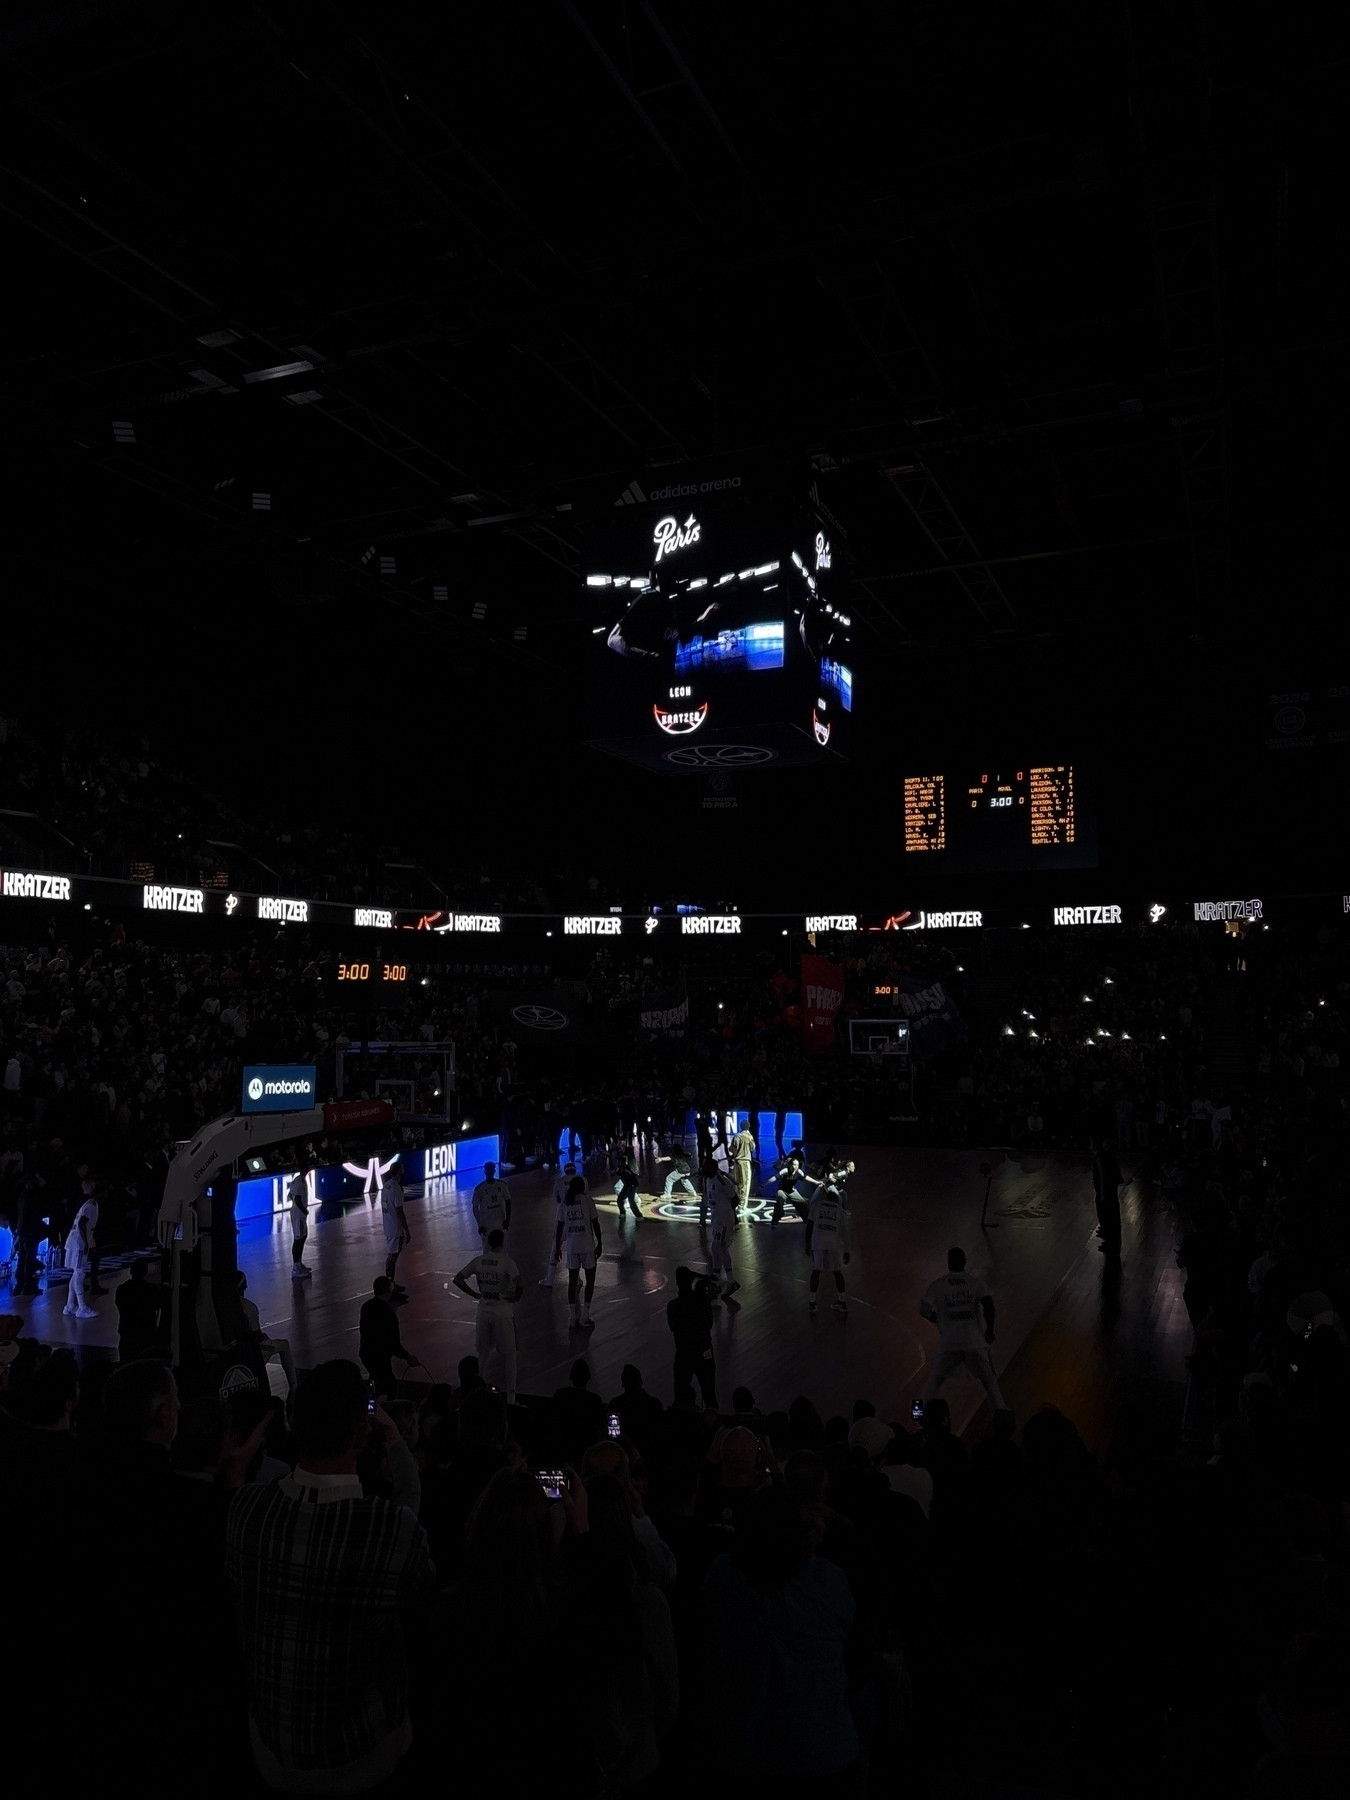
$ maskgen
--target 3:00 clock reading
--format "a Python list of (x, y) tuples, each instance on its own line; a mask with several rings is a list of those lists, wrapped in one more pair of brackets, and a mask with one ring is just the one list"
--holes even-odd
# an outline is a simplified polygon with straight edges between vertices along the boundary
[(373, 982), (377, 984), (406, 982), (408, 978), (408, 966), (404, 964), (394, 964), (379, 962), (338, 960), (336, 967), (336, 977), (339, 982), (366, 984)]

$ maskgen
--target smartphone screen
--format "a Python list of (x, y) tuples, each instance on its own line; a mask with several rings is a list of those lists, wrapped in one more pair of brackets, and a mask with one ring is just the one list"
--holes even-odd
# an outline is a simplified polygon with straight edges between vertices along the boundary
[(547, 1499), (554, 1501), (559, 1500), (566, 1485), (566, 1477), (562, 1470), (541, 1470), (535, 1475)]
[(611, 1413), (607, 1418), (607, 1435), (612, 1439), (618, 1438), (621, 1434), (621, 1420), (617, 1414)]
[(368, 1384), (367, 1397), (367, 1406), (366, 1408), (368, 1415), (372, 1415), (376, 1412), (378, 1403), (376, 1392), (373, 1383)]
[(922, 1419), (924, 1410), (922, 1401), (915, 1401), (912, 1406), (912, 1417), (917, 1420)]

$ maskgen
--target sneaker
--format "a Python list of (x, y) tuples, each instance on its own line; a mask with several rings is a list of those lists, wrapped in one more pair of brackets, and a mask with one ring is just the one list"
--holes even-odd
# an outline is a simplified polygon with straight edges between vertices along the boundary
[(580, 1322), (580, 1328), (584, 1330), (589, 1330), (595, 1328), (595, 1322), (588, 1314), (583, 1316)]
[(848, 1309), (847, 1302), (841, 1299), (837, 1299), (832, 1304), (832, 1310), (842, 1313), (847, 1313)]
[(96, 1309), (82, 1307), (77, 1310), (75, 1316), (80, 1319), (93, 1319), (99, 1317)]
[(551, 1289), (554, 1285), (552, 1278), (540, 1278), (537, 1284), (540, 1288)]
[(77, 1311), (75, 1306), (68, 1304), (63, 1309), (63, 1316), (75, 1316)]
[(302, 1264), (297, 1264), (292, 1267), (291, 1277), (293, 1281), (301, 1281), (312, 1278), (312, 1271), (307, 1268)]
[(740, 1289), (741, 1285), (738, 1281), (731, 1280), (723, 1292), (725, 1298), (728, 1298)]

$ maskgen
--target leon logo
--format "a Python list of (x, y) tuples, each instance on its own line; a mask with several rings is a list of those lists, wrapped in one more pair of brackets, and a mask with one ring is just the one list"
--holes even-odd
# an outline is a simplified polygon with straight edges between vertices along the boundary
[(655, 559), (658, 563), (663, 557), (699, 541), (700, 527), (691, 513), (682, 528), (673, 515), (668, 515), (659, 520), (654, 529)]
[(255, 1101), (262, 1098), (264, 1090), (264, 1084), (260, 1078), (255, 1077), (250, 1080), (248, 1087), (249, 1097)]

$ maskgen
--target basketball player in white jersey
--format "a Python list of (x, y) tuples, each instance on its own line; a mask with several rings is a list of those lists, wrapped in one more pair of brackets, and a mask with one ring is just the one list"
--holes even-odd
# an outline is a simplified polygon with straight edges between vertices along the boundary
[(812, 1262), (809, 1289), (809, 1314), (814, 1317), (818, 1309), (818, 1293), (822, 1269), (833, 1271), (837, 1293), (832, 1306), (842, 1314), (847, 1312), (843, 1269), (850, 1261), (850, 1216), (839, 1189), (830, 1181), (820, 1186), (807, 1214), (804, 1247)]
[(996, 1413), (1008, 1410), (994, 1374), (989, 1347), (994, 1341), (995, 1302), (980, 1277), (966, 1273), (965, 1251), (955, 1247), (948, 1252), (948, 1274), (932, 1282), (922, 1296), (919, 1309), (923, 1317), (937, 1325), (939, 1342), (923, 1397), (925, 1402), (933, 1399), (944, 1380), (965, 1366), (981, 1383)]
[[(589, 1312), (595, 1286), (596, 1268), (602, 1245), (600, 1227), (594, 1202), (581, 1176), (573, 1176), (559, 1210), (554, 1243), (555, 1259), (565, 1252), (568, 1272), (568, 1297), (571, 1326), (589, 1330), (594, 1325)], [(584, 1298), (578, 1302), (578, 1289), (583, 1271), (585, 1276)]]
[[(573, 1180), (578, 1178), (575, 1163), (569, 1160), (555, 1180), (553, 1195), (556, 1218), (561, 1217), (568, 1189)], [(545, 1270), (537, 1285), (547, 1289), (552, 1288), (560, 1255), (555, 1240), (546, 1257)]]
[(296, 1173), (288, 1184), (287, 1193), (293, 1237), (292, 1242), (292, 1279), (299, 1281), (312, 1278), (312, 1272), (303, 1262), (309, 1227), (309, 1198), (307, 1173), (303, 1168)]
[[(490, 1356), (496, 1351), (503, 1359), (507, 1402), (514, 1403), (516, 1396), (517, 1355), (513, 1307), (523, 1292), (518, 1267), (505, 1251), (503, 1230), (495, 1227), (488, 1232), (485, 1249), (454, 1276), (455, 1286), (478, 1303), (475, 1346), (481, 1369), (486, 1373)], [(477, 1278), (477, 1290), (469, 1286), (469, 1277)]]
[(735, 1280), (730, 1253), (731, 1242), (738, 1228), (739, 1214), (737, 1190), (731, 1178), (719, 1172), (709, 1183), (711, 1217), (710, 1260), (714, 1277), (717, 1281), (721, 1297), (726, 1298), (738, 1290), (741, 1284)]
[(511, 1203), (510, 1189), (504, 1181), (497, 1179), (496, 1164), (487, 1162), (484, 1166), (484, 1179), (473, 1188), (472, 1207), (480, 1236), (485, 1243), (492, 1230), (501, 1230), (504, 1242), (510, 1227)]
[(383, 1229), (386, 1245), (385, 1275), (391, 1280), (391, 1300), (397, 1301), (407, 1299), (407, 1290), (396, 1281), (395, 1273), (398, 1256), (410, 1241), (411, 1235), (404, 1208), (404, 1191), (401, 1180), (402, 1167), (401, 1158), (395, 1157), (381, 1187), (381, 1208)]

